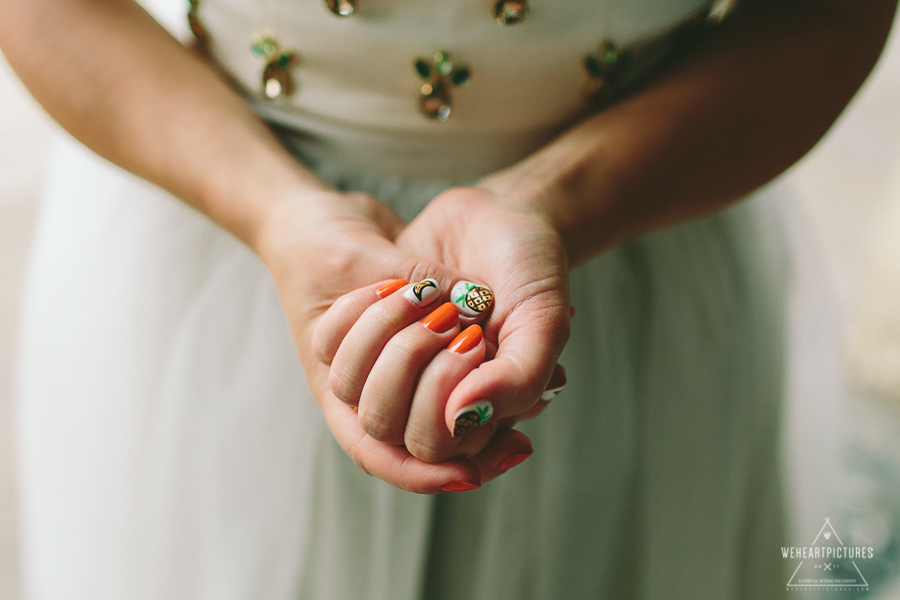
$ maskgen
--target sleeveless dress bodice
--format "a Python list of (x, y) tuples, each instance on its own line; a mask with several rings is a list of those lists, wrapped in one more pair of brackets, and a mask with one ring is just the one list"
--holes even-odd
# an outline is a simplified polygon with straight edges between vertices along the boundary
[[(597, 53), (602, 43), (611, 41), (621, 48), (655, 41), (700, 13), (710, 0), (576, 0), (569, 2), (532, 1), (528, 16), (523, 22), (503, 27), (491, 17), (491, 1), (481, 0), (362, 0), (353, 17), (340, 18), (331, 13), (323, 0), (202, 0), (195, 12), (208, 33), (208, 49), (217, 64), (236, 81), (263, 117), (314, 139), (323, 152), (371, 171), (417, 177), (476, 178), (524, 157), (589, 108), (584, 92), (587, 76), (584, 57)], [(418, 57), (428, 61), (442, 50), (449, 53), (456, 68), (467, 68), (472, 75), (464, 86), (451, 87), (452, 115), (445, 123), (424, 117), (417, 105), (423, 79), (413, 65)], [(296, 54), (290, 71), (297, 87), (292, 95), (269, 102), (262, 91), (261, 76), (267, 61), (251, 51), (254, 39), (267, 35), (283, 49)]]

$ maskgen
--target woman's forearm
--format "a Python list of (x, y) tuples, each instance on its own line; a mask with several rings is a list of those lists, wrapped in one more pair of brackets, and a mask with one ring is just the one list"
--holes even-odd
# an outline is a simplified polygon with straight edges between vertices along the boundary
[(486, 179), (482, 185), (512, 202), (527, 201), (547, 216), (565, 239), (573, 266), (628, 238), (716, 210), (769, 181), (799, 159), (818, 141), (852, 97), (877, 59), (890, 26), (895, 0), (852, 2), (745, 0), (737, 12), (656, 83), (602, 112), (580, 122), (549, 145), (518, 164)]
[(15, 70), (45, 109), (67, 130), (100, 155), (157, 184), (190, 204), (255, 248), (256, 237), (277, 202), (298, 196), (297, 192), (324, 191), (323, 184), (301, 169), (231, 88), (207, 63), (176, 41), (132, 0), (31, 0), (27, 2), (0, 0), (0, 47)]

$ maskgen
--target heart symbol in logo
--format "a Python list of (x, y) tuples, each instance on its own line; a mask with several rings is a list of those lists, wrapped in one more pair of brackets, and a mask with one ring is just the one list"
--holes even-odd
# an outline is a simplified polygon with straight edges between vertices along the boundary
[(824, 532), (824, 536), (826, 540), (830, 538), (831, 537), (831, 533), (829, 532)]

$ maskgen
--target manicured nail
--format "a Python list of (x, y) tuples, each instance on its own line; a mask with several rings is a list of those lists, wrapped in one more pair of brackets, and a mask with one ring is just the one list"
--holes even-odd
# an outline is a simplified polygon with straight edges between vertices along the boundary
[(548, 389), (543, 392), (541, 396), (541, 400), (546, 401), (554, 400), (553, 399), (566, 387), (564, 383), (563, 385), (553, 388)]
[(458, 334), (446, 349), (459, 354), (463, 354), (477, 347), (483, 339), (483, 333), (481, 327), (477, 325), (472, 325)]
[(448, 302), (442, 305), (421, 320), (421, 324), (426, 328), (435, 333), (443, 333), (451, 329), (458, 321), (458, 313), (453, 304)]
[(386, 298), (406, 285), (408, 282), (402, 279), (398, 279), (383, 285), (376, 290), (376, 294), (380, 299)]
[(518, 465), (523, 462), (532, 455), (532, 451), (528, 453), (514, 454), (509, 456), (505, 459), (498, 465), (501, 470), (508, 470)]
[(542, 394), (540, 399), (544, 401), (549, 401), (556, 397), (566, 386), (567, 382), (566, 370), (563, 366), (558, 364), (555, 369), (546, 389)]
[(464, 481), (459, 481), (455, 482), (449, 483), (441, 487), (441, 490), (445, 492), (454, 492), (467, 491), (477, 489), (481, 487), (481, 485), (469, 483)]
[(489, 400), (481, 400), (464, 407), (459, 410), (454, 417), (454, 428), (452, 434), (453, 437), (462, 435), (471, 431), (485, 422), (490, 419), (493, 414), (493, 407)]
[(488, 288), (475, 283), (463, 280), (456, 283), (451, 291), (450, 299), (457, 307), (460, 313), (469, 317), (477, 317), (489, 310), (493, 304), (494, 298), (493, 292)]
[(417, 306), (426, 306), (436, 300), (439, 295), (439, 286), (437, 281), (433, 279), (425, 279), (409, 288), (404, 294), (405, 298)]

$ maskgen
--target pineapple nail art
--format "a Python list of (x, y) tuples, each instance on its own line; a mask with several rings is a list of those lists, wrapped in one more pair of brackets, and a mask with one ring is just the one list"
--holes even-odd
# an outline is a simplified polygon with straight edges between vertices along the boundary
[(486, 400), (481, 400), (465, 407), (459, 410), (454, 417), (454, 424), (453, 437), (460, 436), (473, 430), (491, 418), (493, 414), (493, 408), (491, 403)]
[(494, 298), (493, 292), (488, 288), (475, 283), (463, 280), (456, 283), (451, 291), (450, 298), (452, 302), (456, 305), (461, 314), (470, 317), (477, 317), (489, 310), (493, 304)]

